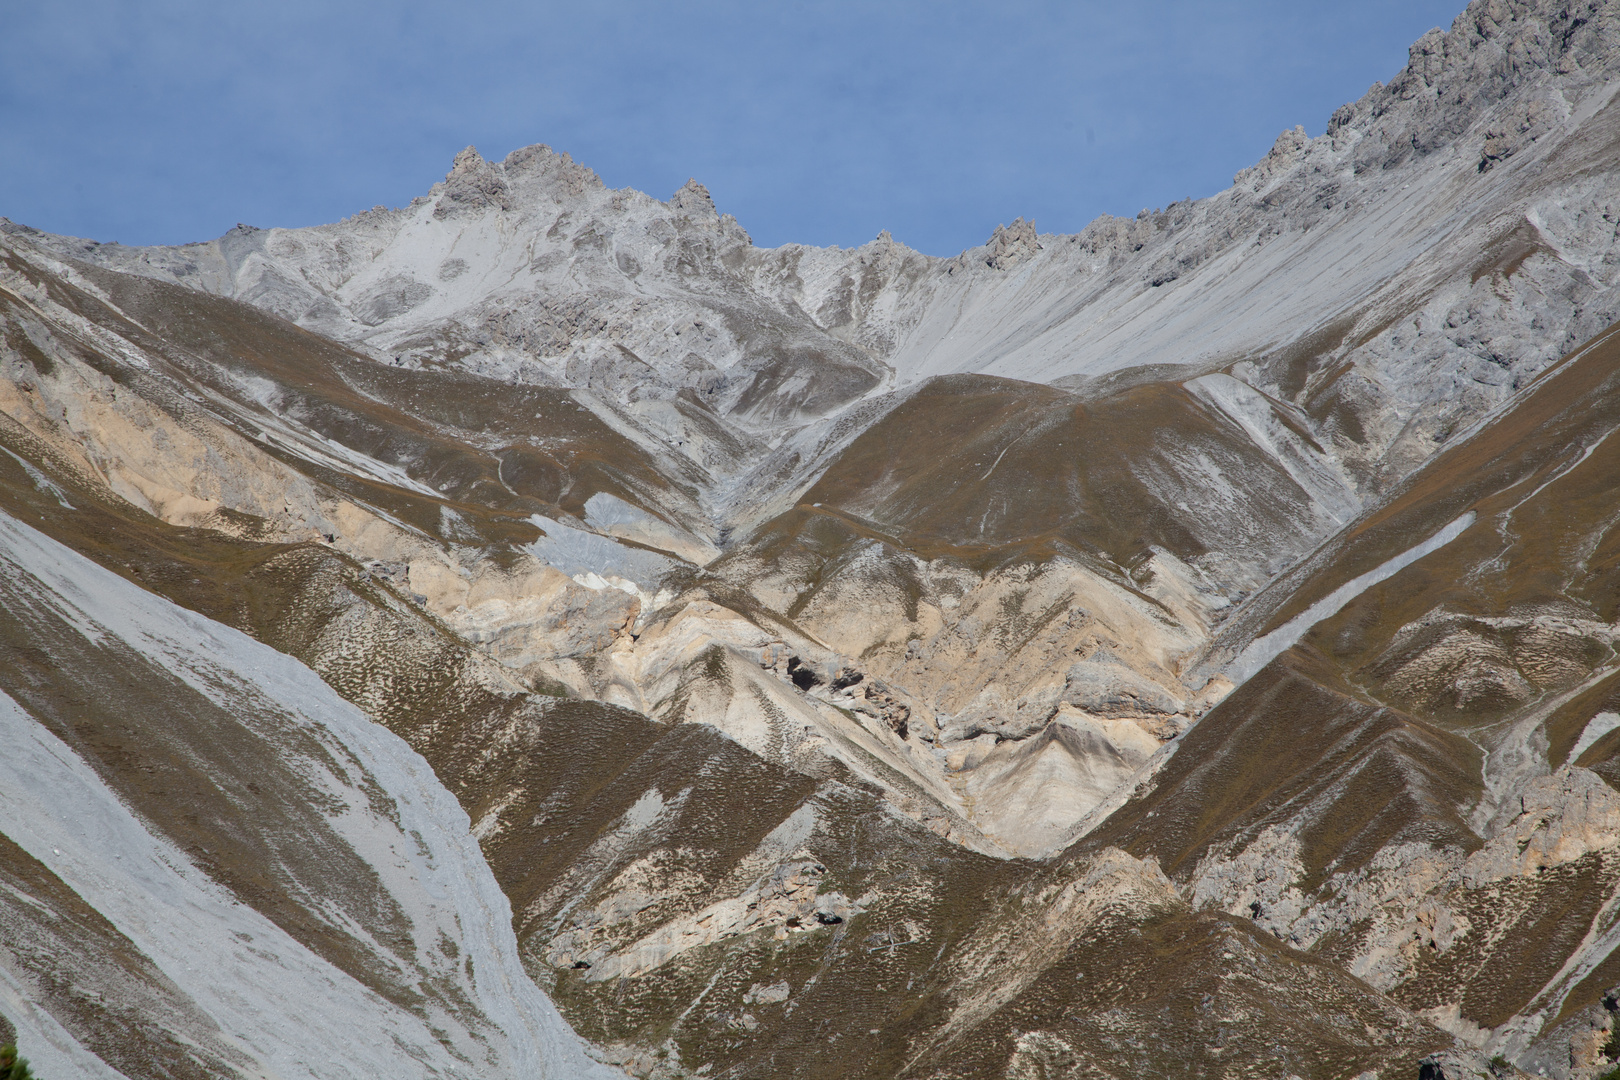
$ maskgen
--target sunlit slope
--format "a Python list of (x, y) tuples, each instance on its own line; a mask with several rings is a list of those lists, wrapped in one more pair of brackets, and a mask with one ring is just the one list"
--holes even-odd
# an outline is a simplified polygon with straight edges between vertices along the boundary
[[(174, 524), (218, 529), (234, 535), (287, 542), (318, 540), (365, 561), (536, 677), (551, 678), (556, 664), (601, 647), (638, 609), (637, 591), (671, 567), (713, 553), (699, 526), (684, 461), (650, 456), (563, 391), (512, 386), (454, 371), (432, 377), (380, 367), (325, 339), (246, 306), (161, 283), (65, 264), (16, 248), (7, 254), (3, 295), (7, 378), (0, 386), (5, 413), (116, 494)], [(584, 586), (572, 579), (583, 572), (598, 573)]]
[(843, 656), (842, 669), (881, 680), (876, 691), (856, 690), (856, 706), (901, 695), (908, 715), (899, 737), (957, 793), (970, 820), (1015, 852), (1034, 855), (1060, 847), (1070, 827), (1225, 690), (1224, 679), (1187, 681), (1182, 665), (1237, 603), (1353, 511), (1351, 484), (1314, 443), (1293, 411), (1224, 375), (1182, 383), (1149, 381), (1090, 396), (979, 375), (930, 380), (838, 452), (799, 504), (711, 563), (692, 588), (741, 611), (772, 614)]
[(1455, 521), (1472, 522), (1449, 542), (1351, 599), (1250, 679), (1189, 732), (1157, 776), (1088, 839), (1154, 857), (1209, 905), (1247, 914), (1288, 941), (1339, 960), (1400, 1000), (1458, 1026), (1480, 1025), (1495, 1046), (1519, 1055), (1544, 1026), (1596, 1002), (1620, 973), (1611, 963), (1614, 900), (1620, 885), (1620, 796), (1600, 778), (1614, 774), (1615, 619), (1619, 604), (1614, 494), (1620, 451), (1609, 437), (1620, 422), (1620, 343), (1610, 330), (1549, 371), (1507, 410), (1437, 457), (1386, 504), (1342, 532), (1222, 630), (1213, 662)]
[[(1260, 573), (1332, 522), (1332, 509), (1320, 505), (1338, 495), (1341, 508), (1351, 502), (1326, 468), (1302, 482), (1243, 426), (1252, 417), (1222, 412), (1223, 401), (1200, 396), (1201, 385), (1156, 382), (1089, 399), (1032, 384), (980, 376), (953, 376), (932, 381), (851, 444), (802, 498), (888, 530), (914, 551), (972, 554), (1018, 544), (1060, 543), (1123, 567), (1133, 567), (1159, 549), (1189, 562), (1217, 552), (1236, 562), (1255, 564)], [(1282, 407), (1248, 394), (1260, 424), (1272, 426), (1302, 460), (1317, 449)]]
[[(610, 654), (616, 646), (632, 647), (656, 607), (672, 600), (660, 581), (714, 552), (701, 535), (684, 527), (694, 503), (683, 460), (651, 458), (563, 390), (514, 387), (463, 372), (400, 371), (367, 363), (342, 347), (240, 303), (93, 268), (75, 267), (20, 247), (10, 250), (3, 296), (6, 380), (0, 387), (6, 426), (31, 461), (50, 459), (79, 484), (197, 533), (204, 547), (230, 536), (290, 547), (265, 574), (242, 572), (216, 589), (233, 619), (246, 600), (231, 591), (265, 589), (264, 611), (291, 601), (275, 580), (307, 572), (317, 548), (360, 560), (370, 578), (443, 620), (443, 631), (480, 646), (514, 684), (556, 688), (560, 683), (639, 707), (667, 680), (679, 685), (694, 658), (681, 649), (620, 664)], [(770, 679), (779, 700), (814, 723), (822, 716), (786, 679)], [(433, 659), (415, 649), (387, 659), (393, 668)], [(843, 715), (828, 707), (826, 723), (846, 726)], [(379, 673), (358, 668), (349, 674), (357, 683)]]
[[(475, 512), (475, 525), (497, 528), (489, 516), (519, 520), (539, 510), (581, 514), (586, 501), (599, 491), (656, 497), (672, 486), (649, 456), (562, 393), (538, 387), (515, 387), (453, 372), (430, 375), (378, 366), (329, 341), (247, 307), (156, 281), (87, 268), (60, 276), (13, 255), (7, 264), (22, 286), (43, 290), (45, 300), (64, 309), (66, 318), (125, 339), (158, 365), (132, 363), (116, 351), (102, 365), (127, 368), (130, 380), (173, 382), (166, 405), (204, 409), (294, 467), (356, 487), (356, 497), (399, 498), (385, 489), (405, 487), (416, 499), (387, 507), (414, 526), (437, 532), (440, 504)], [(11, 297), (12, 343), (24, 356), (52, 362), (40, 347), (28, 348), (28, 324), (50, 319), (21, 297)], [(536, 534), (520, 526), (478, 538), (487, 543)], [(87, 329), (82, 347), (87, 360), (109, 344)]]
[(523, 974), (502, 897), (453, 800), (417, 756), (295, 661), (229, 628), (188, 612), (102, 569), (6, 514), (1, 520), (0, 714), (12, 777), (0, 801), (8, 891), (4, 967), (12, 1014), (35, 1062), (55, 1075), (366, 1076), (380, 1070), (426, 1070), (428, 1075), (580, 1076), (603, 1072)]
[[(1111, 852), (1049, 870), (980, 856), (895, 813), (883, 792), (824, 761), (818, 777), (772, 765), (701, 724), (660, 725), (625, 709), (534, 695), (459, 639), (399, 588), (323, 542), (273, 543), (165, 523), (123, 500), (37, 437), (10, 425), (0, 432), (0, 505), (135, 583), (235, 625), (304, 661), (332, 687), (410, 743), (460, 803), (511, 909), (523, 963), (577, 1027), (640, 1076), (667, 1064), (717, 1063), (740, 1076), (976, 1075), (996, 1062), (1084, 1061), (1157, 1073), (1221, 1034), (1220, 1009), (1264, 1009), (1282, 1025), (1233, 1056), (1238, 1076), (1255, 1060), (1326, 1079), (1347, 1060), (1372, 1069), (1410, 1063), (1447, 1037), (1325, 964), (1304, 962), (1235, 921), (1191, 911), (1154, 866)], [(96, 712), (78, 725), (79, 739), (104, 729), (138, 754), (107, 765), (116, 774), (153, 752), (143, 740), (184, 738), (173, 725), (118, 725), (153, 705), (137, 679), (87, 659), (74, 680), (92, 680)], [(201, 813), (211, 801), (186, 794), (163, 809), (228, 871), (237, 850), (274, 840), (250, 819)], [(122, 1011), (104, 1012), (82, 1038), (135, 1053), (138, 1032), (169, 1023), (167, 998), (153, 992)], [(51, 963), (93, 990), (99, 985), (92, 937), (78, 934), (75, 950), (53, 951)], [(292, 904), (271, 911), (353, 964), (367, 960)], [(272, 855), (240, 862), (274, 885), (306, 864)], [(231, 771), (196, 761), (188, 774), (201, 795), (231, 787)], [(274, 772), (259, 748), (227, 739), (235, 769)], [(1074, 1020), (1106, 1001), (1115, 1012), (1105, 1028)], [(1197, 994), (1119, 991), (1136, 985), (1203, 987)], [(1234, 987), (1221, 974), (1240, 956), (1252, 980)], [(227, 732), (246, 717), (228, 708), (210, 715)], [(140, 768), (119, 783), (151, 784)], [(1104, 966), (1109, 978), (1070, 979)], [(1151, 1037), (1170, 1022), (1178, 1038)], [(1385, 1033), (1369, 1044), (1365, 1024)], [(207, 839), (225, 827), (229, 844)]]
[[(80, 605), (10, 572), (12, 742), (79, 746), (82, 777), (42, 750), (35, 771), (85, 805), (154, 815), (129, 837), (185, 846), (183, 860), (308, 954), (321, 978), (365, 988), (361, 1032), (395, 1027), (410, 1047), (434, 1008), (481, 978), (388, 913), (434, 883), (360, 850), (402, 828), (370, 800), (293, 798), (294, 741), (249, 692), (281, 651), (324, 679), (322, 724), (357, 709), (405, 741), (459, 805), (440, 816), (465, 854), (472, 834), (511, 909), (512, 952), (580, 1030), (635, 1076), (1233, 1076), (1409, 1076), (1419, 1055), (1456, 1043), (1562, 1080), (1603, 1075), (1620, 877), (1620, 668), (1615, 665), (1614, 344), (1597, 333), (1620, 318), (1615, 17), (1606, 4), (1476, 0), (1448, 31), (1425, 35), (1398, 76), (1337, 112), (1322, 137), (1291, 131), (1227, 192), (1054, 238), (1020, 220), (953, 260), (921, 256), (886, 236), (858, 249), (757, 248), (694, 182), (665, 202), (606, 186), (564, 155), (529, 147), (495, 163), (467, 151), (427, 197), (316, 229), (247, 229), (186, 248), (132, 249), (0, 228), (0, 508), (119, 577)], [(10, 904), (6, 994), (139, 1071), (252, 1072), (261, 1059), (208, 1026), (227, 1003), (67, 862), (45, 797), (8, 819), (7, 880), (45, 905)], [(193, 694), (141, 649), (159, 615), (109, 638), (78, 616), (116, 593), (147, 613), (152, 592), (253, 637)], [(505, 1053), (481, 1038), (476, 1006), (422, 1053)], [(309, 764), (324, 793), (348, 758)], [(46, 978), (63, 949), (77, 983)]]
[[(273, 538), (323, 537), (406, 586), (451, 627), (534, 684), (559, 685), (658, 719), (711, 724), (757, 754), (792, 768), (827, 754), (888, 791), (902, 811), (982, 850), (1045, 854), (1227, 687), (1212, 666), (1190, 667), (1234, 606), (1620, 312), (1612, 185), (1616, 125), (1613, 20), (1550, 2), (1477, 0), (1446, 30), (1424, 35), (1397, 76), (1336, 112), (1321, 137), (1290, 130), (1225, 192), (1055, 238), (1020, 220), (953, 260), (919, 255), (885, 235), (859, 249), (757, 248), (694, 181), (665, 201), (610, 188), (565, 154), (528, 146), (497, 163), (464, 151), (442, 183), (409, 204), (310, 229), (237, 229), (211, 243), (136, 250), (2, 226), (22, 261), (206, 356), (234, 385), (193, 370), (149, 401), (220, 396), (181, 425), (131, 415), (120, 438), (80, 429), (64, 439), (119, 445), (98, 458), (144, 504), (175, 521), (223, 523), (228, 509), (271, 522)], [(1022, 383), (1016, 408), (971, 382), (990, 375), (1043, 382), (1084, 396), (1072, 416)], [(304, 347), (282, 318), (337, 342), (302, 387), (277, 365)], [(46, 432), (77, 391), (15, 401), (34, 431)], [(145, 422), (160, 425), (180, 451), (147, 448)], [(226, 297), (276, 318), (245, 319)], [(185, 320), (233, 324), (198, 334)]]
[(1183, 378), (1221, 369), (1306, 413), (1308, 426), (1369, 492), (1380, 492), (1445, 444), (1446, 439), (1620, 314), (1613, 195), (1617, 132), (1615, 28), (1601, 3), (1572, 6), (1552, 0), (1475, 0), (1450, 25), (1413, 43), (1406, 67), (1333, 113), (1315, 138), (1294, 127), (1223, 192), (1122, 218), (1104, 216), (1072, 236), (1045, 234), (1021, 219), (952, 259), (921, 255), (885, 234), (859, 248), (757, 248), (695, 181), (665, 200), (606, 187), (591, 170), (544, 146), (522, 147), (498, 163), (464, 150), (443, 182), (403, 208), (374, 208), (340, 223), (300, 229), (238, 228), (209, 243), (136, 249), (40, 234), (6, 222), (3, 228), (70, 257), (244, 301), (336, 339), (383, 364), (428, 369), (455, 367), (507, 381), (588, 390), (593, 410), (714, 474), (713, 494), (728, 523), (753, 524), (762, 490), (740, 499), (734, 481), (774, 488), (782, 478), (751, 471), (790, 432), (820, 428), (886, 392), (943, 375), (973, 373), (1073, 386), (1144, 365), (1184, 365)]
[[(1220, 685), (1183, 687), (1177, 657), (1197, 647), (1225, 611), (1352, 509), (1348, 482), (1310, 439), (1294, 411), (1218, 374), (1185, 385), (1148, 383), (1098, 397), (982, 377), (942, 380), (887, 406), (889, 419), (830, 438), (820, 452), (830, 470), (814, 494), (700, 574), (695, 565), (712, 557), (690, 461), (648, 450), (562, 389), (509, 385), (460, 370), (424, 371), (381, 365), (251, 307), (157, 281), (62, 262), (18, 244), (7, 265), (8, 416), (89, 479), (170, 523), (275, 543), (319, 543), (356, 559), (532, 685), (562, 685), (661, 719), (712, 724), (766, 759), (798, 769), (828, 754), (890, 791), (907, 813), (966, 843), (1030, 855), (1055, 849), (1080, 817), (1219, 693)], [(795, 658), (827, 670), (822, 686), (871, 675), (853, 694), (815, 697), (775, 668)], [(795, 532), (799, 520), (850, 534), (810, 553)], [(1126, 528), (1121, 510), (1140, 511), (1147, 531)], [(948, 664), (958, 675), (942, 682), (929, 671)], [(950, 523), (967, 517), (980, 531), (968, 535)]]

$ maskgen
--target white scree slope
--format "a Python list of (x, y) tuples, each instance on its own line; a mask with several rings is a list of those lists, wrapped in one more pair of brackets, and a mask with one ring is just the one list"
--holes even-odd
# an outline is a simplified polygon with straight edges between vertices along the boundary
[[(342, 781), (345, 770), (311, 760), (297, 763), (312, 784), (341, 804), (332, 824), (372, 865), (410, 918), (418, 939), (449, 938), (466, 962), (453, 966), (477, 1012), (443, 1044), (429, 1023), (366, 989), (207, 878), (174, 845), (133, 814), (67, 746), (4, 695), (0, 695), (0, 726), (12, 777), (0, 792), (0, 829), (105, 916), (213, 1019), (261, 1076), (282, 1078), (407, 1075), (606, 1079), (623, 1074), (593, 1060), (519, 962), (509, 905), (483, 858), (464, 812), (419, 754), (340, 697), (302, 664), (242, 634), (132, 585), (8, 516), (0, 516), (0, 563), (5, 574), (32, 579), (57, 611), (92, 641), (115, 639), (222, 704), (253, 700), (278, 711), (285, 723), (310, 730), (390, 799), (397, 821), (377, 811), (371, 795)], [(69, 1038), (37, 1005), (15, 1011), (41, 1074), (57, 1078), (117, 1075)]]

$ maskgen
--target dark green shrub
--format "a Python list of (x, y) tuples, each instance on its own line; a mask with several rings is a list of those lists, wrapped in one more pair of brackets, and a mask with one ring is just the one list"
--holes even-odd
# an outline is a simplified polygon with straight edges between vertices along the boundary
[(0, 1047), (0, 1080), (36, 1080), (26, 1059), (19, 1057), (16, 1046), (8, 1044)]

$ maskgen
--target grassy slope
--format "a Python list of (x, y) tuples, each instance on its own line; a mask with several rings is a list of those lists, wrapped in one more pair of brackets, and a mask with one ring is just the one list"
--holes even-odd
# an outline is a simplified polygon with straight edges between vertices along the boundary
[[(1218, 1077), (1287, 1067), (1313, 1078), (1411, 1058), (1444, 1038), (1332, 967), (1296, 955), (1231, 919), (1128, 903), (1073, 925), (1038, 956), (1009, 952), (997, 968), (1036, 976), (999, 1008), (942, 1042), (942, 1026), (973, 986), (970, 959), (1050, 906), (1084, 866), (999, 863), (964, 851), (886, 810), (876, 792), (834, 777), (818, 781), (762, 762), (703, 728), (662, 727), (621, 709), (530, 694), (354, 563), (323, 545), (265, 544), (166, 525), (107, 494), (25, 432), (7, 425), (0, 441), (63, 488), (74, 509), (67, 509), (10, 457), (0, 457), (0, 507), (132, 580), (298, 656), (424, 753), (476, 823), (494, 815), (484, 848), (515, 910), (531, 967), (582, 1032), (605, 1041), (657, 1047), (736, 1076), (981, 1075), (999, 1070), (1018, 1052), (1031, 1021), (1062, 1029), (1051, 1037), (1106, 1069), (1174, 1076), (1194, 1060)], [(837, 890), (865, 908), (844, 922), (777, 939), (759, 931), (693, 950), (643, 976), (603, 984), (541, 963), (548, 936), (561, 921), (553, 887), (563, 882), (581, 909), (612, 898), (613, 879), (637, 861), (682, 867), (698, 878), (676, 902), (649, 909), (635, 928), (696, 910), (739, 887), (738, 870), (763, 835), (807, 805), (818, 823), (805, 842)], [(602, 855), (594, 846), (653, 787), (678, 806), (656, 834)], [(1287, 1038), (1239, 1038), (1242, 1017), (1263, 1006), (1289, 1018)], [(1341, 1026), (1348, 1014), (1390, 1033), (1378, 1047), (1353, 1047)], [(787, 981), (794, 995), (779, 1005), (744, 1002), (750, 988)], [(133, 701), (114, 680), (97, 690), (110, 715)], [(1183, 983), (1208, 987), (1201, 996), (1164, 993)], [(1106, 1005), (1113, 1021), (1077, 1020)], [(1187, 1033), (1169, 1042), (1158, 1035), (1168, 1023)]]

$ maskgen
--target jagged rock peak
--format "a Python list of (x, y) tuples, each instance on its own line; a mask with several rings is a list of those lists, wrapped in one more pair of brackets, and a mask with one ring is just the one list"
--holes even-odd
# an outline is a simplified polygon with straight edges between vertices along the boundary
[(1310, 138), (1301, 124), (1280, 133), (1265, 158), (1256, 164), (1240, 171), (1233, 178), (1234, 186), (1255, 185), (1255, 181), (1259, 181), (1258, 186), (1264, 186), (1266, 182), (1288, 171), (1299, 159), (1310, 143)]
[(1033, 257), (1041, 248), (1033, 221), (1027, 221), (1019, 216), (1011, 225), (998, 225), (987, 244), (988, 252), (985, 262), (995, 269), (1008, 269)]
[(1280, 133), (1262, 164), (1285, 165), (1293, 163), (1308, 144), (1309, 139), (1303, 126), (1297, 125)]
[(446, 177), (434, 214), (438, 218), (445, 218), (459, 212), (480, 211), (492, 205), (508, 211), (512, 207), (511, 193), (500, 168), (487, 162), (474, 147), (469, 146), (454, 157), (452, 170)]
[[(1409, 63), (1385, 85), (1375, 83), (1363, 98), (1334, 112), (1326, 133), (1337, 148), (1348, 136), (1354, 142), (1355, 172), (1392, 168), (1413, 155), (1423, 156), (1449, 144), (1468, 130), (1481, 113), (1517, 91), (1534, 97), (1552, 76), (1558, 78), (1565, 103), (1607, 83), (1620, 60), (1615, 44), (1620, 12), (1614, 0), (1473, 0), (1446, 31), (1431, 29), (1409, 48)], [(1508, 147), (1499, 143), (1484, 155), (1491, 161)], [(1539, 118), (1527, 115), (1516, 127), (1533, 128)]]
[(588, 189), (604, 186), (599, 176), (591, 169), (574, 161), (569, 154), (556, 152), (546, 144), (534, 144), (511, 151), (501, 166), (508, 182), (521, 185), (524, 180), (531, 178), (562, 194), (573, 196), (581, 194)]
[(457, 154), (453, 160), (453, 167), (449, 176), (453, 176), (457, 173), (473, 172), (488, 164), (478, 152), (475, 146), (469, 145)]
[(548, 196), (554, 199), (578, 196), (590, 189), (603, 187), (602, 182), (594, 171), (577, 163), (567, 153), (558, 153), (545, 144), (535, 144), (514, 150), (499, 164), (488, 161), (471, 145), (456, 155), (450, 173), (431, 193), (439, 199), (434, 215), (441, 219), (465, 212), (481, 212), (491, 206), (506, 211), (533, 205)]
[(695, 215), (707, 217), (718, 217), (718, 211), (707, 188), (693, 178), (688, 180), (672, 197), (669, 204), (673, 209)]

